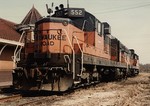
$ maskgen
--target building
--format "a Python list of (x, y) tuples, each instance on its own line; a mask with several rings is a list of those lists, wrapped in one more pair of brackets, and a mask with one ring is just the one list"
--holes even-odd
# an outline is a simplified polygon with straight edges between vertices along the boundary
[(31, 10), (28, 13), (23, 20), (19, 25), (10, 21), (0, 18), (0, 87), (2, 87), (12, 85), (12, 72), (15, 67), (16, 69), (16, 65), (15, 63), (20, 60), (20, 55), (21, 51), (24, 46), (24, 39), (25, 37), (29, 37), (31, 41), (33, 38), (33, 34), (34, 26), (35, 22), (41, 18), (41, 16), (37, 10), (36, 10), (34, 6), (33, 6)]
[(22, 32), (23, 31), (25, 31), (26, 36), (25, 37), (26, 40), (29, 40), (26, 42), (33, 42), (34, 40), (34, 35), (33, 37), (34, 33), (34, 30), (35, 22), (39, 20), (41, 18), (42, 18), (41, 14), (39, 13), (37, 9), (33, 6), (29, 12), (27, 14), (20, 24), (18, 26), (18, 30)]
[(22, 45), (24, 44), (19, 42), (20, 38), (20, 34), (15, 30), (15, 26), (16, 24), (7, 20), (0, 18), (0, 86), (4, 86), (11, 85), (12, 83), (12, 71), (14, 64), (13, 62), (14, 58), (14, 54), (15, 56), (19, 48), (18, 47), (24, 46)]

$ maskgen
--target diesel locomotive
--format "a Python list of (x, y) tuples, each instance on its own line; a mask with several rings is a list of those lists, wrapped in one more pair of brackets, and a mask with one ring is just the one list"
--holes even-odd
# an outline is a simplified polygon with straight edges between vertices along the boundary
[(73, 8), (69, 7), (65, 8), (62, 3), (60, 6), (55, 8), (55, 13), (51, 14), (52, 10), (48, 8), (49, 15), (40, 19), (40, 20), (35, 23), (34, 35), (34, 39), (29, 42), (25, 36), (25, 45), (22, 51), (20, 60), (17, 64), (17, 68), (14, 70), (13, 77), (13, 84), (15, 88), (27, 90), (37, 90), (60, 91), (65, 91), (74, 87), (81, 84), (87, 84), (104, 80), (108, 81), (111, 80), (116, 80), (128, 77), (129, 76), (136, 76), (139, 72), (139, 57), (133, 49), (129, 49), (118, 40), (118, 39), (111, 35), (111, 26), (106, 22), (102, 22), (98, 20), (95, 16), (88, 12), (83, 8)]

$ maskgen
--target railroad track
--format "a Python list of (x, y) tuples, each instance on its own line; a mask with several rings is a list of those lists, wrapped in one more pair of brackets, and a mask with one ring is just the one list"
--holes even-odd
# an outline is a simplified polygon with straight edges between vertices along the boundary
[(5, 102), (17, 100), (22, 98), (23, 97), (19, 94), (14, 95), (9, 96), (1, 98), (0, 97), (0, 102)]
[[(36, 105), (40, 105), (44, 103), (47, 103), (52, 104), (53, 102), (60, 101), (63, 96), (66, 96), (74, 93), (79, 90), (80, 92), (80, 90), (89, 89), (89, 88), (97, 86), (97, 85), (101, 83), (99, 82), (92, 82), (88, 84), (87, 83), (85, 84), (81, 84), (75, 87), (74, 88), (64, 92), (49, 92), (41, 91), (37, 91), (33, 93), (32, 91), (30, 92), (20, 92), (20, 94), (14, 94), (11, 96), (3, 98), (0, 99), (0, 102), (5, 102), (6, 104), (6, 105), (10, 103), (13, 103), (17, 105), (18, 106)], [(106, 83), (104, 82), (100, 84)]]
[(100, 83), (98, 82), (94, 83), (84, 85), (86, 84), (83, 84), (82, 86), (82, 84), (74, 88), (64, 92), (59, 92), (58, 94), (58, 92), (51, 95), (51, 92), (50, 95), (46, 97), (42, 97), (37, 99), (28, 100), (24, 103), (17, 105), (20, 106), (35, 105), (40, 105), (44, 103), (48, 103), (49, 105), (57, 101), (59, 101), (63, 98), (61, 97), (67, 96), (74, 93), (75, 91), (80, 90), (87, 89), (91, 87), (95, 86)]
[(47, 102), (50, 104), (57, 101), (61, 100), (62, 99), (58, 97), (60, 96), (52, 95), (54, 96), (43, 97), (31, 99), (30, 97), (30, 99), (28, 98), (27, 98), (26, 102), (18, 104), (16, 105), (19, 106), (31, 106), (34, 105), (32, 106), (40, 105), (44, 103), (48, 103)]

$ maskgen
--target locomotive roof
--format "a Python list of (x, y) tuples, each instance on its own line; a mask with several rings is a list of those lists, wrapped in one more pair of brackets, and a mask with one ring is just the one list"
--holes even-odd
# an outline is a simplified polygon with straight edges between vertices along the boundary
[(80, 10), (80, 9), (83, 11), (81, 12), (85, 12), (83, 14), (75, 16), (73, 15), (69, 15), (72, 13), (67, 13), (66, 15), (66, 12), (68, 8), (63, 8), (63, 9), (55, 11), (55, 12), (52, 16), (48, 16), (36, 22), (36, 24), (39, 24), (45, 22), (57, 22), (64, 23), (62, 22), (66, 21), (71, 24), (72, 24), (82, 30), (84, 24), (85, 24), (84, 29), (84, 31), (94, 31), (95, 29), (95, 21), (97, 20), (95, 16), (90, 13), (86, 11), (82, 8), (70, 8), (69, 8), (68, 12), (69, 11), (73, 10), (74, 12), (74, 9), (76, 10)]
[(38, 24), (45, 22), (58, 22), (63, 23), (64, 21), (72, 24), (72, 22), (69, 18), (65, 18), (51, 17), (46, 17), (42, 19), (41, 19), (35, 23)]
[[(83, 8), (64, 8), (60, 10), (56, 10), (54, 14), (53, 13), (52, 17), (59, 17), (64, 18), (77, 19), (81, 18), (82, 19), (86, 19), (90, 17), (90, 18), (95, 19), (96, 19), (96, 17), (90, 13), (88, 12)], [(71, 15), (70, 11), (75, 11), (75, 10), (83, 12), (81, 14), (79, 13), (80, 14), (79, 16), (78, 13), (74, 13), (75, 14), (78, 14), (77, 15), (73, 15), (73, 14), (73, 12)]]

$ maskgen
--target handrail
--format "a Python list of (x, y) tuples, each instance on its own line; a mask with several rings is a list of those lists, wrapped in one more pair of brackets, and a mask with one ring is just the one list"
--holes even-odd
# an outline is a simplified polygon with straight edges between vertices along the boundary
[[(80, 76), (82, 76), (83, 68), (83, 50), (82, 50), (77, 38), (74, 34), (73, 36), (75, 39), (81, 52), (81, 71)], [(73, 34), (76, 33), (78, 32), (73, 32)]]
[(84, 20), (82, 27), (82, 31), (83, 31), (85, 27), (85, 22), (86, 24), (87, 20)]
[(64, 29), (62, 29), (65, 33), (69, 42), (69, 44), (72, 50), (73, 54), (73, 79), (75, 79), (75, 52), (72, 44), (68, 34), (66, 30)]
[[(22, 47), (20, 47), (20, 49), (18, 50), (19, 47), (19, 45), (17, 45), (14, 52), (14, 54), (12, 57), (14, 63), (13, 63), (13, 68), (16, 68), (16, 58), (18, 53), (19, 53), (19, 51), (21, 51)], [(22, 40), (23, 36), (24, 35), (25, 31), (23, 31), (20, 38), (19, 41), (18, 41), (20, 44), (21, 40)], [(18, 51), (17, 50), (18, 50)]]

